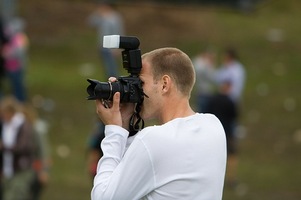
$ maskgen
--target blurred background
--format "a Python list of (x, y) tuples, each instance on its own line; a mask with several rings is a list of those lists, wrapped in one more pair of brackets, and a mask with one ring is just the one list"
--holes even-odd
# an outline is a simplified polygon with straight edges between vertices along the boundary
[[(220, 63), (220, 55), (225, 47), (235, 47), (246, 70), (246, 81), (241, 101), (241, 112), (239, 120), (239, 148), (238, 152), (239, 160), (237, 176), (240, 183), (234, 188), (225, 186), (223, 200), (242, 199), (246, 200), (265, 199), (294, 200), (301, 199), (301, 161), (300, 157), (301, 147), (301, 77), (301, 37), (300, 14), (301, 0), (173, 0), (167, 1), (120, 0), (113, 3), (123, 19), (124, 31), (126, 35), (138, 36), (142, 53), (161, 47), (171, 46), (179, 48), (193, 58), (206, 49), (210, 48), (216, 52), (217, 67)], [(1, 9), (3, 21), (17, 15), (24, 21), (24, 31), (28, 38), (27, 64), (24, 79), (28, 101), (32, 103), (43, 120), (47, 123), (50, 152), (49, 180), (41, 195), (41, 200), (76, 200), (89, 199), (92, 186), (92, 181), (89, 172), (89, 138), (94, 128), (96, 119), (94, 102), (86, 100), (87, 78), (91, 78), (106, 81), (108, 77), (98, 50), (99, 43), (96, 29), (89, 24), (89, 17), (96, 8), (96, 0), (1, 0)], [(2, 91), (3, 95), (11, 93), (11, 86), (4, 77)], [(121, 60), (117, 59), (119, 63), (118, 72), (123, 75), (127, 75), (121, 64)], [(192, 105), (196, 106), (195, 96), (192, 96)]]

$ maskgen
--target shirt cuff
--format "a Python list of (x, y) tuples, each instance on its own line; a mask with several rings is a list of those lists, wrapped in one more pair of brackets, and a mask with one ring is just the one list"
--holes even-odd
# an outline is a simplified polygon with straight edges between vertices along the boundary
[(129, 132), (125, 129), (119, 126), (115, 125), (106, 125), (105, 128), (105, 135), (106, 137), (112, 135), (117, 134), (123, 136), (125, 138), (127, 138), (129, 134)]

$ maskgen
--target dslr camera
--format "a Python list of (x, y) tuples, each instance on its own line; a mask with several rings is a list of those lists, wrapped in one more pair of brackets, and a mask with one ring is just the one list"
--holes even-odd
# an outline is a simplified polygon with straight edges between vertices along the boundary
[(120, 92), (120, 103), (137, 103), (141, 105), (144, 99), (144, 95), (142, 87), (142, 83), (139, 77), (140, 72), (142, 67), (141, 56), (141, 52), (139, 48), (140, 42), (138, 37), (113, 35), (109, 35), (104, 37), (103, 42), (103, 48), (115, 48), (124, 49), (122, 52), (122, 60), (123, 66), (128, 72), (130, 76), (124, 76), (118, 77), (118, 81), (114, 82), (101, 82), (97, 80), (91, 79), (86, 79), (90, 84), (87, 88), (87, 92), (89, 95), (86, 99), (91, 100), (101, 99), (107, 101), (112, 101), (113, 96), (116, 92)]

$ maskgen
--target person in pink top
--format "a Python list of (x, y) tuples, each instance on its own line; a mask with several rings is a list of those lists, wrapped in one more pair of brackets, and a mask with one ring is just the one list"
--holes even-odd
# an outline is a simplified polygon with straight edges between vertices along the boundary
[(24, 81), (24, 76), (26, 65), (26, 55), (27, 49), (29, 44), (27, 35), (23, 32), (24, 26), (24, 22), (18, 18), (13, 18), (8, 24), (6, 29), (6, 33), (8, 37), (9, 41), (4, 47), (2, 54), (5, 60), (4, 65), (7, 77), (9, 78), (14, 96), (21, 102), (26, 101), (26, 91)]

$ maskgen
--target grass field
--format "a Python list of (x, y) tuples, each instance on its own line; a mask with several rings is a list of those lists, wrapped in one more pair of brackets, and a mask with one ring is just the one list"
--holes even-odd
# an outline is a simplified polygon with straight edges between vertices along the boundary
[[(301, 39), (300, 12), (301, 2), (297, 0), (268, 0), (261, 3), (253, 13), (245, 14), (226, 8), (191, 6), (161, 6), (149, 4), (120, 4), (119, 9), (124, 17), (128, 35), (137, 35), (140, 39), (142, 52), (165, 46), (174, 46), (182, 49), (192, 57), (204, 48), (210, 46), (219, 52), (227, 45), (235, 46), (239, 51), (241, 59), (246, 66), (247, 80), (242, 107), (242, 114), (240, 122), (244, 135), (240, 142), (240, 153), (239, 174), (240, 186), (234, 191), (226, 187), (224, 191), (224, 200), (296, 200), (301, 199), (301, 162), (300, 158), (301, 146), (301, 89)], [(92, 4), (87, 1), (49, 1), (28, 0), (19, 2), (20, 13), (27, 23), (27, 30), (31, 43), (26, 81), (30, 98), (38, 105), (41, 117), (49, 122), (49, 138), (51, 145), (53, 163), (50, 182), (44, 192), (42, 200), (81, 200), (90, 198), (91, 182), (87, 172), (86, 159), (86, 142), (95, 120), (95, 110), (93, 102), (86, 101), (87, 78), (95, 78), (103, 81), (107, 79), (103, 74), (100, 60), (96, 52), (96, 32), (86, 24), (86, 18), (93, 8)]]

